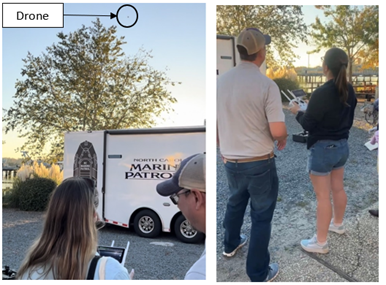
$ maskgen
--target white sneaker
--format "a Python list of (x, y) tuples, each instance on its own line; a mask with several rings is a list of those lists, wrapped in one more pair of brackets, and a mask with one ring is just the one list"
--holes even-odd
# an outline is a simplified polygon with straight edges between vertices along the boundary
[(317, 237), (315, 234), (314, 237), (312, 239), (306, 240), (302, 240), (301, 243), (302, 248), (306, 251), (309, 252), (321, 253), (324, 254), (329, 252), (329, 250), (327, 242), (326, 243), (324, 246), (319, 245), (317, 242)]
[(246, 235), (242, 234), (240, 236), (240, 242), (239, 246), (235, 248), (232, 252), (228, 253), (227, 254), (224, 250), (223, 255), (227, 257), (231, 257), (235, 255), (238, 250), (239, 249), (244, 246), (247, 242), (248, 239)]
[(331, 222), (329, 226), (329, 231), (331, 231), (336, 233), (341, 234), (345, 233), (345, 229), (343, 225), (343, 224), (339, 226), (335, 226), (333, 222), (333, 220), (331, 220)]

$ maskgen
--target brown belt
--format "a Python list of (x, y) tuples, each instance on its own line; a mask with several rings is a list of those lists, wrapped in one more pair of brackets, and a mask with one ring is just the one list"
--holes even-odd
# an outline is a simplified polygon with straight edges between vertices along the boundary
[(273, 151), (269, 154), (265, 155), (256, 157), (241, 159), (228, 159), (224, 157), (223, 156), (223, 161), (224, 163), (228, 162), (235, 163), (242, 163), (253, 162), (257, 161), (266, 160), (274, 157), (274, 153)]

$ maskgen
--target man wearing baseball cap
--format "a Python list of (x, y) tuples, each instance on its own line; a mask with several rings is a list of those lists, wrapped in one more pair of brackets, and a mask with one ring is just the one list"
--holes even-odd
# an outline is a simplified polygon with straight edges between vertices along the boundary
[[(185, 217), (196, 230), (205, 233), (206, 225), (206, 154), (195, 154), (183, 160), (172, 178), (157, 185), (156, 189), (159, 194), (163, 196), (169, 196), (172, 202), (177, 205)], [(206, 251), (205, 249), (200, 258), (193, 265), (185, 275), (186, 280), (206, 280)]]
[(271, 224), (278, 194), (278, 180), (274, 152), (276, 140), (278, 150), (282, 150), (286, 146), (287, 133), (280, 92), (275, 82), (261, 73), (259, 68), (266, 59), (266, 45), (270, 44), (272, 38), (255, 28), (246, 28), (238, 35), (236, 43), (241, 61), (238, 65), (219, 77), (217, 85), (217, 142), (222, 156), (227, 177), (230, 194), (223, 223), (225, 229), (224, 238), (224, 256), (229, 258), (235, 255), (238, 250), (247, 243), (248, 238), (245, 234), (241, 234), (241, 229), (247, 204), (250, 200), (250, 212), (252, 224), (247, 259), (246, 271), (252, 282), (271, 281), (277, 276), (279, 269), (276, 263), (270, 265), (270, 255), (268, 249), (271, 233)]

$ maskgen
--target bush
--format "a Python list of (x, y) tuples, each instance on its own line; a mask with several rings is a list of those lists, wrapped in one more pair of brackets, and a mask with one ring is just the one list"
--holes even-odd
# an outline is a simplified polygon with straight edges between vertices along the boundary
[(2, 189), (2, 206), (6, 208), (11, 208), (13, 207), (12, 202), (13, 196), (13, 192), (11, 188), (9, 187), (5, 188), (7, 189)]
[[(282, 89), (289, 97), (289, 95), (287, 89), (292, 91), (293, 90), (300, 89), (299, 84), (297, 81), (293, 81), (289, 79), (283, 78), (276, 78), (278, 79), (273, 79), (278, 86), (281, 92)], [(282, 101), (283, 102), (288, 102), (288, 99), (280, 92), (281, 93)], [(292, 99), (291, 96), (290, 98)]]
[(57, 184), (53, 180), (45, 178), (38, 178), (28, 179), (20, 184), (19, 187), (15, 193), (18, 198), (18, 202), (20, 210), (29, 211), (42, 211), (46, 210), (49, 199), (52, 192), (55, 188)]
[(43, 163), (39, 163), (35, 160), (32, 165), (23, 164), (18, 171), (16, 175), (21, 181), (24, 181), (29, 178), (39, 177), (42, 178), (47, 178), (52, 180), (56, 182), (55, 183), (59, 184), (62, 182), (63, 178), (63, 171), (61, 171), (59, 166), (57, 165), (51, 165), (48, 169)]
[(12, 188), (8, 188), (4, 191), (3, 189), (3, 207), (14, 208), (19, 208), (19, 198), (22, 192), (23, 182), (19, 177), (16, 177), (14, 181), (13, 182)]

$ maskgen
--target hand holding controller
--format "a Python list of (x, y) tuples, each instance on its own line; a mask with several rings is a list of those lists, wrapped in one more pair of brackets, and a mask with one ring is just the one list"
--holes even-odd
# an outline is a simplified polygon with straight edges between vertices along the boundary
[[(282, 89), (281, 92), (289, 101), (289, 106), (290, 108), (295, 106), (295, 104), (298, 106), (300, 111), (305, 111), (307, 108), (307, 103), (303, 100), (298, 97), (295, 96), (292, 92), (288, 90), (289, 94), (295, 99), (290, 99), (290, 98)], [(297, 91), (301, 91), (305, 94), (303, 90), (299, 90)]]
[(292, 99), (289, 103), (289, 107), (293, 107), (295, 103), (296, 104), (299, 106), (299, 110), (301, 111), (305, 111), (307, 108), (307, 103), (302, 100), (296, 99)]

